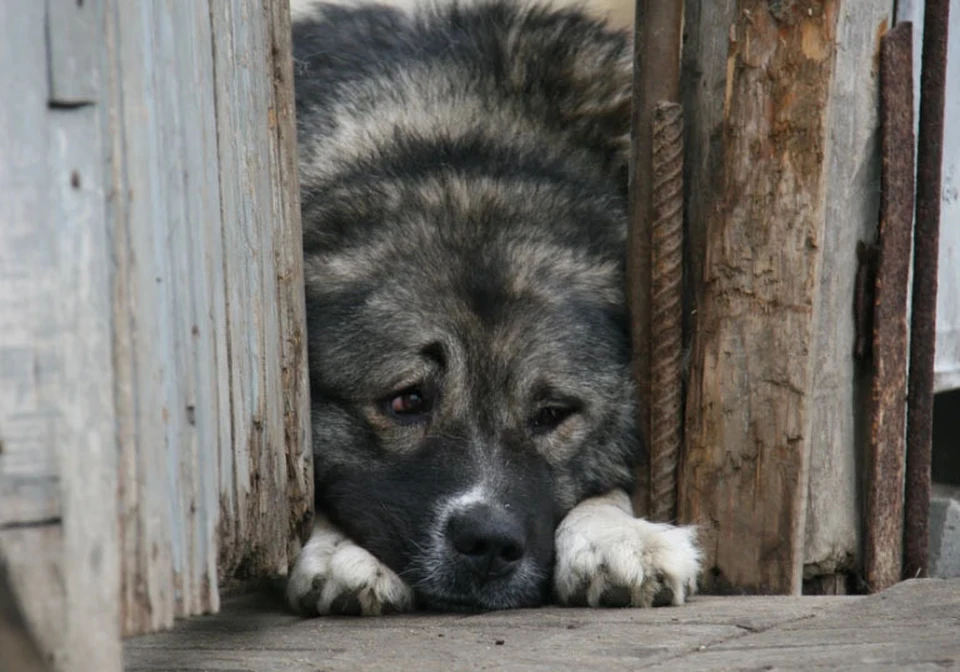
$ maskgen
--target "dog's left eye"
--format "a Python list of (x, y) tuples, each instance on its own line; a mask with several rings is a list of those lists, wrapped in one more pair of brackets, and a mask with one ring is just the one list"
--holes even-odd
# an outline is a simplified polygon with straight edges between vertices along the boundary
[(420, 388), (414, 387), (403, 390), (386, 400), (386, 412), (393, 418), (402, 422), (416, 422), (423, 419), (432, 409), (430, 400)]
[(531, 427), (535, 433), (547, 433), (552, 431), (559, 427), (562, 423), (576, 412), (575, 408), (567, 406), (546, 406), (537, 411), (531, 422)]

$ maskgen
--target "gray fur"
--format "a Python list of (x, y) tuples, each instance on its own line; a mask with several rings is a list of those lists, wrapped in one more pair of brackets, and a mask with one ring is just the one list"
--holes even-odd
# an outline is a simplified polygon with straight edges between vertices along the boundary
[[(533, 605), (547, 597), (555, 527), (575, 503), (618, 487), (629, 488), (640, 448), (635, 425), (623, 278), (626, 231), (626, 155), (629, 126), (630, 45), (626, 37), (575, 11), (493, 1), (423, 10), (411, 16), (383, 7), (326, 8), (294, 25), (309, 347), (318, 505), (338, 527), (410, 583), (424, 605), (441, 608), (494, 608)], [(446, 558), (440, 512), (447, 503), (481, 486), (487, 503), (518, 518), (527, 533), (527, 552), (519, 571), (503, 580), (477, 584)], [(414, 418), (392, 414), (394, 395), (415, 388), (420, 397), (434, 399), (431, 410)], [(572, 413), (554, 427), (555, 410)]]

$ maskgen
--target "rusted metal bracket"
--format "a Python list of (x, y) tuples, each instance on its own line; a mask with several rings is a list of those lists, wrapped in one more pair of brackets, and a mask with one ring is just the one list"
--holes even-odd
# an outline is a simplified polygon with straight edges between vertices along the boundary
[(869, 444), (866, 464), (865, 497), (864, 573), (868, 588), (873, 591), (882, 590), (900, 581), (903, 537), (903, 487), (905, 468), (905, 438), (907, 379), (907, 309), (914, 197), (913, 164), (913, 111), (912, 24), (902, 22), (881, 39), (880, 91), (881, 169), (881, 206), (872, 320), (872, 367)]

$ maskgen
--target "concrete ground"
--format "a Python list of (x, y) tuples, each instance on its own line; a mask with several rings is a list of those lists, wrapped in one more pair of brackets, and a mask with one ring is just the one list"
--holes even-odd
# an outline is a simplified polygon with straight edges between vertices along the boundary
[(166, 671), (283, 672), (359, 671), (363, 670), (445, 672), (456, 670), (746, 670), (960, 670), (960, 580), (910, 580), (885, 592), (865, 597), (695, 597), (687, 606), (645, 610), (581, 610), (553, 608), (472, 615), (402, 615), (368, 619), (346, 618), (300, 619), (282, 612), (282, 607), (257, 595), (227, 600), (221, 614), (180, 623), (174, 631), (129, 639), (126, 648), (127, 672)]

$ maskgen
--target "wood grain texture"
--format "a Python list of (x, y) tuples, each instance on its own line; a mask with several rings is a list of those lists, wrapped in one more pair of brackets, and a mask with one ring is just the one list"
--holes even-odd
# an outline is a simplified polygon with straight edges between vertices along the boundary
[[(960, 117), (960, 0), (951, 0), (948, 31), (946, 83), (944, 112), (946, 123), (943, 136), (941, 219), (939, 254), (935, 364), (935, 392), (960, 389), (960, 124), (948, 122)], [(925, 0), (898, 0), (896, 13), (898, 21), (912, 21), (914, 28), (914, 83), (915, 121), (919, 121), (921, 61)]]
[(100, 100), (101, 70), (101, 47), (102, 21), (101, 2), (86, 3), (78, 0), (47, 0), (47, 23), (46, 32), (49, 62), (48, 75), (49, 98), (52, 104), (67, 106), (94, 103)]
[[(116, 267), (113, 284), (116, 382), (121, 460), (120, 482), (124, 628), (127, 634), (171, 626), (174, 618), (217, 610), (219, 582), (236, 577), (256, 579), (286, 573), (288, 552), (298, 547), (303, 521), (312, 505), (305, 359), (302, 336), (304, 319), (297, 185), (290, 139), (293, 135), (292, 80), (276, 74), (283, 51), (289, 55), (289, 25), (274, 27), (275, 15), (288, 15), (285, 2), (135, 4), (116, 1), (110, 6), (109, 25), (113, 197), (110, 208)], [(288, 101), (281, 115), (274, 101), (283, 96)]]
[[(797, 594), (801, 587), (809, 445), (809, 413), (814, 313), (822, 253), (827, 112), (835, 51), (837, 4), (830, 2), (776, 4), (749, 1), (724, 5), (731, 19), (726, 48), (722, 115), (701, 131), (713, 144), (710, 157), (695, 164), (715, 166), (719, 174), (700, 182), (698, 174), (689, 179), (697, 188), (698, 207), (691, 210), (697, 312), (687, 409), (686, 451), (679, 506), (681, 520), (699, 523), (707, 555), (706, 588)], [(706, 9), (690, 30), (714, 30), (704, 22)], [(716, 54), (720, 46), (705, 40), (697, 47)]]
[(218, 609), (218, 559), (227, 558), (224, 575), (258, 579), (284, 573), (308, 526), (312, 502), (299, 214), (288, 7), (282, 0), (218, 3), (130, 3), (120, 0), (50, 1), (13, 12), (0, 7), (0, 84), (9, 99), (0, 108), (0, 190), (3, 225), (0, 229), (0, 547), (40, 644), (60, 670), (119, 670), (119, 635), (173, 626), (174, 618)]
[(288, 558), (295, 557), (311, 532), (314, 492), (309, 386), (305, 324), (305, 306), (299, 181), (290, 15), (288, 0), (277, 0), (269, 4), (268, 16), (273, 74), (274, 111), (276, 116), (274, 178), (278, 186), (279, 212), (273, 231), (276, 249), (277, 303), (280, 331), (280, 365), (282, 389), (284, 440), (287, 463), (287, 485), (286, 496), (289, 512)]
[(858, 241), (874, 241), (878, 222), (880, 165), (878, 124), (879, 88), (879, 39), (892, 21), (892, 0), (862, 0), (855, 7), (849, 3), (839, 5), (836, 42), (844, 47), (837, 50), (829, 95), (822, 255), (814, 314), (813, 367), (808, 417), (809, 469), (804, 555), (804, 577), (808, 580), (838, 572), (849, 572), (858, 569), (861, 514), (858, 474), (867, 438), (866, 422), (869, 381), (854, 359), (853, 351), (857, 328), (854, 311)]
[(220, 441), (219, 404), (229, 402), (217, 395), (216, 327), (209, 316), (217, 299), (202, 261), (209, 253), (205, 231), (209, 226), (219, 233), (219, 191), (204, 162), (216, 162), (216, 137), (209, 129), (213, 115), (209, 15), (191, 4), (139, 5), (118, 2), (113, 5), (115, 135), (113, 164), (118, 182), (112, 220), (117, 268), (114, 284), (118, 405), (122, 466), (120, 487), (124, 570), (124, 631), (129, 633), (171, 626), (174, 617), (210, 611), (217, 607), (214, 530), (218, 516), (215, 452)]
[(220, 452), (221, 521), (218, 534), (221, 576), (251, 577), (285, 573), (312, 505), (312, 481), (308, 467), (309, 445), (300, 235), (288, 19), (287, 3), (263, 0), (211, 4), (213, 35), (217, 125), (223, 229), (227, 335), (233, 434), (232, 450)]
[(0, 152), (5, 157), (0, 176), (0, 346), (0, 510), (4, 511), (0, 531), (0, 548), (27, 622), (42, 650), (56, 670), (121, 670), (117, 609), (116, 464), (112, 386), (109, 273), (110, 250), (105, 222), (102, 114), (95, 88), (78, 85), (66, 106), (55, 84), (74, 75), (74, 65), (82, 62), (88, 82), (99, 82), (99, 56), (88, 40), (76, 39), (102, 20), (102, 3), (90, 0), (73, 13), (74, 25), (59, 27), (54, 4), (30, 3), (13, 9), (0, 8), (4, 39), (0, 41), (0, 86), (9, 98), (0, 108)]
[(411, 669), (432, 672), (486, 668), (508, 671), (667, 670), (686, 672), (701, 670), (939, 670), (956, 668), (960, 647), (956, 634), (956, 615), (960, 609), (960, 581), (909, 581), (881, 594), (867, 597), (697, 597), (681, 608), (645, 609), (542, 609), (509, 611), (467, 616), (460, 614), (407, 614), (357, 623), (354, 619), (297, 619), (255, 595), (227, 602), (223, 613), (200, 624), (182, 624), (175, 632), (141, 637), (127, 643), (127, 671), (171, 670), (266, 672), (276, 670), (295, 672), (374, 670), (386, 672)]

